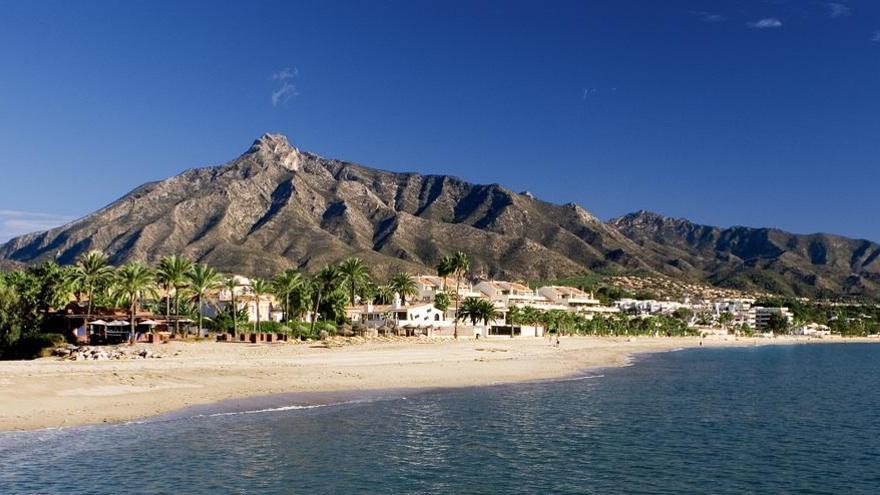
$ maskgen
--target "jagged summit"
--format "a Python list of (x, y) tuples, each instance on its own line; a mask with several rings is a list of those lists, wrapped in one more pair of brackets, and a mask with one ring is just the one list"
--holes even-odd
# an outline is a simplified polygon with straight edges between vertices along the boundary
[(246, 154), (254, 155), (265, 161), (274, 162), (290, 170), (295, 171), (299, 170), (304, 154), (297, 148), (289, 144), (288, 138), (281, 134), (265, 133), (259, 138), (255, 140), (249, 149)]

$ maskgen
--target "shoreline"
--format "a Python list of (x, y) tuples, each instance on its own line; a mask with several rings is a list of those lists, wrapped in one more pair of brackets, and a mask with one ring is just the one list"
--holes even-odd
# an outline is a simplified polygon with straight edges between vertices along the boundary
[[(545, 338), (494, 338), (477, 340), (413, 339), (388, 342), (375, 341), (328, 348), (319, 343), (297, 344), (249, 344), (202, 342), (183, 342), (138, 346), (170, 356), (160, 359), (109, 361), (61, 361), (54, 358), (0, 363), (0, 431), (22, 431), (135, 421), (168, 416), (199, 408), (206, 409), (236, 400), (267, 400), (280, 395), (378, 394), (395, 390), (424, 390), (483, 386), (564, 379), (593, 369), (628, 365), (636, 360), (637, 355), (700, 347), (700, 337), (562, 337), (558, 349)], [(846, 343), (880, 343), (877, 339), (782, 337), (778, 338), (702, 339), (704, 348), (743, 347), (771, 345)]]

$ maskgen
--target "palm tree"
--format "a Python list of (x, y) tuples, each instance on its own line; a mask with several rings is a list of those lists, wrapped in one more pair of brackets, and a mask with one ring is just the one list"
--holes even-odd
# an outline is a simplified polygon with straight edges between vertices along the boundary
[(376, 300), (382, 304), (388, 304), (392, 301), (394, 294), (394, 290), (388, 283), (383, 285), (377, 286), (376, 291)]
[(96, 288), (111, 280), (113, 272), (113, 268), (109, 265), (107, 256), (99, 251), (91, 251), (80, 256), (77, 261), (72, 276), (74, 284), (84, 291), (88, 299), (86, 317), (86, 326), (90, 320), (93, 307), (94, 292)]
[(400, 296), (402, 304), (406, 305), (407, 297), (418, 295), (418, 288), (416, 283), (411, 276), (403, 272), (399, 272), (392, 277), (389, 284), (392, 290)]
[[(468, 257), (463, 251), (457, 251), (451, 258), (451, 264), (452, 272), (456, 278), (456, 292), (455, 296), (456, 304), (456, 310), (458, 310), (460, 298), (460, 286), (461, 278), (470, 270), (470, 262)], [(454, 338), (457, 339), (458, 337), (457, 327), (458, 323), (458, 318), (456, 318), (454, 322)]]
[(187, 284), (187, 273), (192, 269), (192, 262), (184, 257), (176, 255), (172, 255), (161, 258), (156, 275), (157, 282), (162, 286), (165, 293), (166, 301), (166, 321), (170, 319), (171, 309), (171, 292), (174, 291), (174, 310), (177, 317), (175, 324), (175, 334), (179, 333), (179, 312), (180, 292)]
[(230, 302), (232, 311), (231, 311), (233, 327), (233, 337), (237, 336), (238, 307), (236, 300), (236, 290), (239, 286), (235, 276), (230, 276), (224, 280), (222, 285), (224, 289), (229, 291), (231, 300)]
[(263, 297), (271, 291), (271, 285), (267, 280), (260, 278), (256, 278), (251, 281), (251, 290), (256, 300), (256, 312), (255, 333), (260, 333), (260, 320), (261, 322), (260, 304)]
[(138, 307), (143, 298), (149, 293), (154, 293), (154, 285), (155, 277), (151, 268), (139, 262), (132, 262), (122, 266), (116, 273), (115, 282), (117, 290), (128, 299), (130, 324), (130, 345), (135, 343), (136, 316)]
[(277, 298), (284, 300), (284, 319), (289, 325), (290, 319), (290, 300), (297, 290), (301, 288), (303, 284), (303, 279), (297, 270), (289, 269), (276, 275), (272, 282), (272, 290)]
[[(480, 320), (484, 321), (484, 325), (488, 326), (490, 322), (495, 320), (499, 318), (500, 314), (495, 305), (492, 301), (485, 299), (480, 299), (478, 306), (479, 310)], [(511, 334), (512, 337), (512, 331)]]
[(317, 320), (318, 312), (322, 298), (337, 288), (341, 281), (342, 275), (336, 266), (326, 266), (318, 272), (314, 279), (315, 297), (315, 302), (310, 329), (310, 334), (314, 334), (315, 325)]
[(467, 297), (457, 309), (456, 314), (456, 321), (460, 319), (469, 319), (474, 326), (482, 319), (483, 309), (481, 306), (481, 300), (476, 297)]
[(350, 297), (350, 305), (355, 306), (355, 297), (357, 290), (369, 281), (369, 269), (360, 258), (351, 257), (344, 260), (340, 263), (339, 268), (342, 277), (340, 281), (347, 287)]
[(217, 288), (221, 283), (221, 277), (212, 267), (202, 264), (194, 264), (187, 274), (187, 280), (192, 291), (197, 301), (198, 321), (198, 325), (199, 335), (201, 336), (203, 329), (203, 320), (204, 314), (203, 301), (207, 293)]
[(441, 258), (436, 268), (438, 276), (443, 278), (443, 288), (445, 292), (447, 289), (447, 277), (454, 272), (453, 261), (453, 257), (448, 255)]

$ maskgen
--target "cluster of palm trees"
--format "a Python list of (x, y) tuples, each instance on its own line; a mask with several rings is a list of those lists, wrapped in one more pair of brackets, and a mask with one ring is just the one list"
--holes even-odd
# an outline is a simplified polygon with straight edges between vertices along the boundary
[[(154, 268), (136, 260), (114, 268), (106, 255), (98, 251), (91, 251), (80, 256), (72, 267), (63, 267), (75, 298), (86, 301), (86, 321), (91, 321), (97, 300), (114, 307), (126, 307), (130, 313), (131, 339), (135, 339), (135, 315), (146, 304), (153, 303), (163, 311), (167, 321), (174, 321), (174, 333), (180, 333), (181, 315), (196, 314), (199, 333), (203, 333), (206, 305), (211, 295), (222, 289), (229, 293), (232, 310), (232, 333), (238, 333), (239, 320), (237, 316), (243, 292), (247, 297), (257, 299), (255, 328), (260, 328), (262, 318), (260, 301), (270, 293), (282, 305), (284, 322), (299, 321), (308, 311), (313, 315), (309, 332), (314, 333), (318, 319), (343, 321), (346, 306), (366, 301), (389, 304), (397, 298), (404, 304), (418, 293), (417, 284), (409, 274), (399, 271), (382, 284), (375, 283), (368, 267), (360, 258), (351, 257), (333, 265), (325, 266), (310, 278), (292, 269), (286, 270), (269, 279), (252, 278), (244, 292), (237, 277), (223, 275), (210, 266), (194, 262), (182, 256), (172, 255), (162, 258)], [(485, 312), (486, 307), (459, 304), (460, 283), (470, 267), (468, 257), (459, 252), (443, 258), (438, 266), (439, 276), (456, 276), (455, 307), (463, 306), (462, 318), (486, 320), (485, 313), (473, 313), (472, 309)], [(444, 312), (450, 301), (444, 293), (437, 299)], [(455, 334), (457, 338), (457, 317)]]
[(530, 306), (524, 307), (511, 307), (507, 314), (507, 323), (511, 325), (521, 325), (540, 326), (548, 330), (557, 332), (563, 335), (567, 334), (590, 335), (651, 335), (661, 333), (673, 335), (695, 335), (697, 330), (690, 328), (685, 320), (665, 315), (657, 315), (641, 318), (633, 318), (625, 314), (620, 314), (588, 317), (584, 315), (558, 309), (543, 310)]

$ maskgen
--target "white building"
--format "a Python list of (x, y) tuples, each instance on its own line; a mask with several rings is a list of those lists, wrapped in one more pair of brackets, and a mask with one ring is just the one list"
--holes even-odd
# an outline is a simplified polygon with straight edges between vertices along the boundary
[[(236, 307), (247, 310), (248, 322), (257, 322), (257, 311), (259, 307), (260, 321), (281, 321), (283, 317), (283, 310), (271, 294), (262, 295), (258, 301), (251, 288), (251, 280), (245, 277), (235, 275), (236, 286), (234, 290)], [(232, 291), (222, 287), (209, 301), (205, 308), (205, 316), (212, 318), (216, 316), (218, 312), (232, 302)]]
[(767, 327), (770, 319), (773, 315), (779, 315), (785, 318), (788, 325), (791, 325), (793, 321), (793, 315), (787, 307), (755, 307), (755, 329), (763, 329)]
[(814, 336), (818, 337), (827, 336), (831, 334), (830, 328), (827, 326), (814, 323), (808, 323), (810, 324), (803, 325), (796, 327), (792, 330), (792, 334), (796, 335), (809, 336)]

